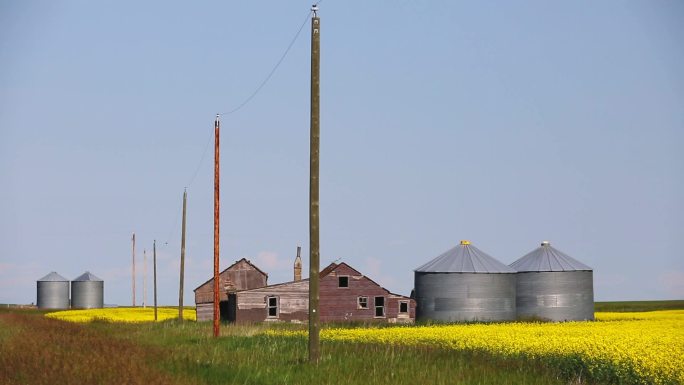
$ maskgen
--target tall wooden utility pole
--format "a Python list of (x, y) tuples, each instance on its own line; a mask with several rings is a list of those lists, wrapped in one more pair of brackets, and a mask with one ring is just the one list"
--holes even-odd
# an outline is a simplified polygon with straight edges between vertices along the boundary
[(144, 249), (144, 253), (143, 274), (143, 295), (142, 304), (143, 308), (146, 308), (146, 260), (146, 249)]
[(179, 295), (178, 316), (180, 321), (183, 321), (183, 307), (184, 285), (184, 269), (185, 253), (186, 221), (187, 190), (185, 190), (183, 196), (182, 224), (181, 248), (180, 265), (180, 274)]
[(136, 306), (136, 302), (135, 293), (136, 292), (135, 283), (136, 279), (135, 278), (135, 234), (133, 231), (132, 238), (132, 306), (134, 307)]
[(219, 310), (219, 242), (219, 209), (220, 205), (219, 182), (219, 140), (220, 128), (219, 115), (217, 114), (215, 122), (215, 150), (214, 173), (214, 282), (213, 324), (213, 333), (214, 337), (218, 337), (220, 333), (219, 324), (220, 313)]
[(158, 320), (157, 307), (157, 279), (156, 248), (156, 240), (154, 240), (153, 245), (153, 260), (154, 282), (154, 320), (156, 321)]
[(320, 58), (320, 20), (317, 14), (318, 8), (316, 4), (312, 7), (311, 42), (311, 108), (310, 131), (310, 251), (309, 294), (309, 362), (317, 363), (320, 356), (319, 334), (320, 330), (319, 319), (319, 261), (320, 257), (319, 244), (319, 163), (320, 153), (319, 88)]

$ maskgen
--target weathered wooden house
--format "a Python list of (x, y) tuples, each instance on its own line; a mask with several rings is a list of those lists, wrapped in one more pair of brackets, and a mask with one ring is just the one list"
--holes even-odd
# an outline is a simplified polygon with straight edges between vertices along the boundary
[[(321, 322), (341, 322), (350, 321), (369, 322), (410, 323), (415, 321), (415, 300), (408, 297), (392, 293), (358, 271), (345, 263), (337, 264), (333, 263), (320, 272), (319, 312)], [(303, 322), (308, 320), (308, 300), (309, 280), (304, 279), (252, 289), (242, 290), (229, 294), (228, 305), (228, 321), (240, 323), (275, 321)]]
[[(220, 301), (221, 319), (227, 319), (228, 301), (228, 293), (248, 289), (253, 289), (263, 287), (267, 285), (268, 275), (253, 264), (249, 260), (242, 258), (224, 270), (219, 275)], [(213, 277), (194, 290), (195, 296), (195, 301), (198, 321), (205, 321), (213, 319), (213, 284), (214, 280)]]

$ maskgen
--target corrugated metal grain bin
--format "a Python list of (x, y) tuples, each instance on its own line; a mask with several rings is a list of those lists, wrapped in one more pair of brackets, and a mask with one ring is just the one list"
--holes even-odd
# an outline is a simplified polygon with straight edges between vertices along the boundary
[(588, 320), (594, 320), (593, 272), (590, 267), (574, 259), (551, 246), (549, 242), (543, 241), (541, 246), (509, 265), (517, 271), (517, 293), (516, 302), (518, 318), (540, 318), (555, 321)]
[(461, 321), (491, 321), (512, 320), (516, 318), (515, 294), (516, 284), (515, 270), (500, 262), (473, 246), (467, 241), (461, 241), (459, 245), (449, 250), (427, 263), (415, 269), (415, 298), (417, 302), (416, 321), (431, 320), (450, 322)]
[(50, 273), (37, 281), (37, 307), (43, 309), (69, 309), (69, 280), (54, 272)]
[(72, 308), (88, 309), (91, 308), (103, 308), (104, 303), (103, 299), (104, 283), (101, 279), (95, 276), (89, 272), (85, 272), (84, 274), (75, 279), (71, 282), (72, 302)]

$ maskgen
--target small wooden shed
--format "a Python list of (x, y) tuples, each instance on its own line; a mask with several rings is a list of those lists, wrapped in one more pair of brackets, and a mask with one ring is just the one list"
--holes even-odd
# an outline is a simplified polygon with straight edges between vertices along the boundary
[[(262, 271), (248, 260), (244, 257), (224, 270), (219, 275), (220, 301), (221, 319), (228, 319), (227, 308), (228, 294), (236, 291), (263, 287), (267, 285), (268, 274)], [(213, 277), (194, 290), (195, 296), (195, 301), (198, 321), (205, 321), (213, 319), (213, 284), (214, 280)]]
[[(345, 263), (337, 264), (333, 263), (320, 272), (319, 312), (321, 322), (343, 322), (348, 321), (367, 322), (412, 323), (415, 319), (415, 300), (408, 297), (392, 293), (358, 271)], [(272, 321), (304, 322), (308, 320), (308, 300), (309, 280), (305, 279), (252, 289), (238, 291), (229, 295), (228, 308), (228, 321), (242, 323)]]

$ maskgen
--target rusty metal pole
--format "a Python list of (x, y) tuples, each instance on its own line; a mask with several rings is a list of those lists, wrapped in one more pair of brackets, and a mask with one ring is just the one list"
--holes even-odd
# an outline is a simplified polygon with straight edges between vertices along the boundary
[(220, 128), (219, 115), (217, 114), (215, 122), (215, 150), (214, 173), (214, 283), (213, 324), (213, 333), (214, 337), (219, 337), (220, 333), (219, 322), (220, 317), (219, 304), (220, 297), (219, 296), (219, 209), (220, 205), (219, 182), (219, 140)]
[(182, 223), (181, 249), (180, 262), (180, 273), (179, 294), (178, 317), (180, 321), (183, 321), (183, 307), (184, 285), (184, 267), (185, 255), (186, 233), (186, 217), (187, 195), (187, 190), (185, 190), (183, 196)]
[(319, 335), (320, 331), (319, 318), (319, 261), (320, 257), (319, 244), (319, 168), (320, 150), (319, 91), (320, 57), (320, 20), (316, 13), (318, 9), (315, 4), (312, 8), (313, 14), (311, 28), (311, 108), (310, 131), (310, 256), (309, 287), (309, 362), (318, 363), (320, 356), (320, 346)]
[(135, 307), (136, 305), (136, 299), (135, 294), (136, 290), (135, 285), (135, 245), (136, 240), (135, 238), (135, 234), (133, 231), (132, 238), (132, 306)]
[(153, 243), (153, 267), (154, 275), (153, 273), (154, 287), (154, 320), (156, 321), (158, 320), (157, 303), (157, 271), (156, 244), (156, 240), (154, 240)]

